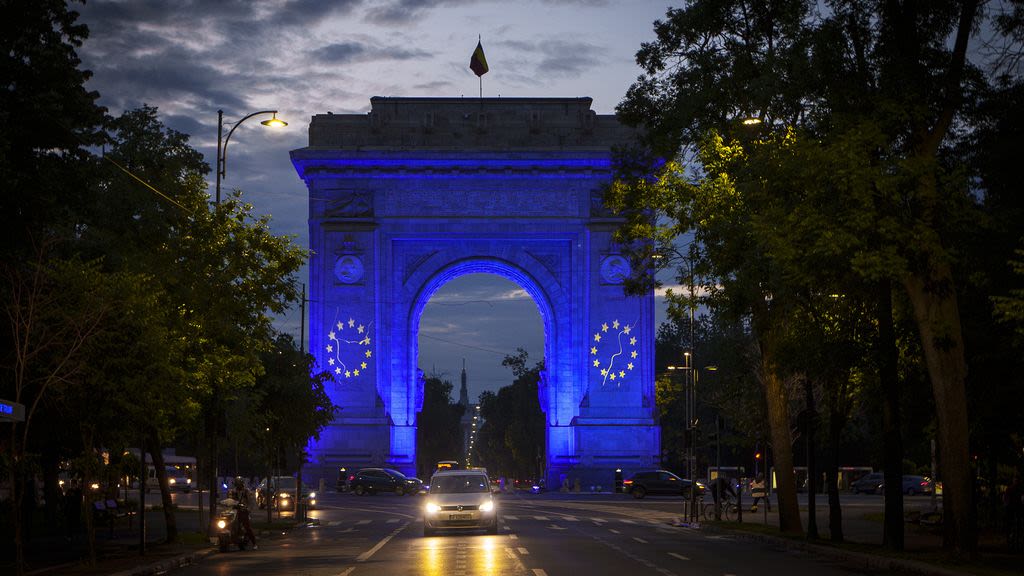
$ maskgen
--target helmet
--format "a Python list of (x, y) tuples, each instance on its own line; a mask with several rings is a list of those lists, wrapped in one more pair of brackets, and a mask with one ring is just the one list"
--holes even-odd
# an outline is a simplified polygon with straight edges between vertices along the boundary
[(237, 476), (234, 480), (234, 484), (235, 488), (239, 489), (244, 488), (245, 482), (244, 484), (244, 480), (241, 476)]

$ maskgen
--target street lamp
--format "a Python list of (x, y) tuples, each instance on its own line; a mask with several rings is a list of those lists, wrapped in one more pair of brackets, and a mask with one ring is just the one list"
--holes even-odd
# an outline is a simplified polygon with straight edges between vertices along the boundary
[(221, 180), (225, 177), (226, 169), (226, 152), (228, 143), (234, 131), (244, 122), (250, 118), (259, 115), (268, 114), (272, 114), (272, 118), (260, 122), (262, 125), (275, 128), (287, 126), (286, 122), (276, 118), (277, 110), (267, 110), (250, 113), (234, 124), (228, 133), (226, 137), (222, 139), (223, 129), (223, 110), (218, 110), (218, 140), (217, 149), (216, 186), (216, 203), (219, 204), (221, 199)]

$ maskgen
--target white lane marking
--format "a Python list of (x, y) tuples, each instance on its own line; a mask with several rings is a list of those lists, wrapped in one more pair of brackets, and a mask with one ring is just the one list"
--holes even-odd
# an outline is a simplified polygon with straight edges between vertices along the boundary
[(598, 518), (591, 518), (592, 521), (596, 523), (605, 523), (606, 521), (606, 520)]
[(517, 535), (515, 534), (510, 534), (508, 535), (510, 539), (514, 540), (518, 539)]
[(399, 519), (397, 518), (391, 518), (386, 521), (386, 523), (390, 524), (399, 522)]
[(545, 570), (537, 568), (533, 569), (534, 576), (547, 576), (547, 574)]
[(573, 516), (565, 516), (564, 515), (563, 520), (571, 522), (578, 522), (579, 520), (577, 517)]
[(373, 521), (371, 520), (361, 520), (356, 522), (356, 525), (364, 525), (369, 524)]
[(405, 523), (380, 541), (371, 549), (357, 557), (356, 561), (360, 563), (364, 562), (369, 559), (372, 555), (378, 551), (384, 546), (395, 536), (407, 527), (410, 523)]
[(520, 555), (529, 555), (529, 551), (524, 547), (517, 547), (517, 550)]
[(680, 560), (687, 561), (691, 560), (687, 557), (673, 552), (669, 552), (668, 555), (669, 555)]
[(508, 557), (513, 560), (518, 560), (518, 559), (512, 549), (508, 547), (505, 547), (505, 551)]
[(621, 534), (621, 532), (617, 530), (613, 529), (609, 529), (610, 532), (616, 534)]
[(510, 515), (504, 515), (503, 518), (510, 520), (519, 520), (519, 518), (518, 516)]
[(633, 537), (633, 540), (639, 542), (637, 543), (646, 544), (650, 543), (648, 541), (643, 539), (644, 538), (637, 537)]
[(355, 566), (350, 566), (350, 567), (338, 574), (337, 576), (348, 576), (355, 568)]
[(555, 524), (553, 524), (546, 526), (550, 529), (557, 530), (567, 530), (567, 528), (563, 527), (561, 527)]
[(620, 520), (624, 523), (629, 524), (635, 524), (637, 523), (633, 520), (625, 519)]
[(545, 516), (534, 516), (534, 519), (537, 520), (544, 521), (548, 521), (549, 519), (549, 517)]

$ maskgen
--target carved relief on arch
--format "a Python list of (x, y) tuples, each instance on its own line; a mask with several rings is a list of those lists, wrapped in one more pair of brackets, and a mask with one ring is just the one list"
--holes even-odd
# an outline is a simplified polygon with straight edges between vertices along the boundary
[(412, 275), (428, 260), (433, 256), (439, 252), (439, 249), (427, 252), (404, 254), (402, 274), (403, 283), (407, 283)]
[(542, 264), (551, 274), (557, 278), (559, 276), (558, 272), (561, 259), (560, 255), (556, 253), (537, 253), (529, 251), (526, 251), (527, 254)]

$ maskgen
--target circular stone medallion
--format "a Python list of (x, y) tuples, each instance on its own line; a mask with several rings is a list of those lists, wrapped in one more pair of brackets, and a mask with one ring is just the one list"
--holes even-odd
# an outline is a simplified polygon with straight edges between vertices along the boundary
[(360, 258), (354, 255), (342, 255), (337, 260), (334, 267), (334, 271), (335, 275), (340, 282), (347, 284), (352, 284), (362, 279), (364, 272), (364, 268)]
[(609, 283), (616, 284), (622, 283), (630, 274), (630, 266), (627, 260), (623, 257), (619, 255), (613, 255), (605, 258), (602, 262), (600, 268), (601, 275), (604, 280)]

